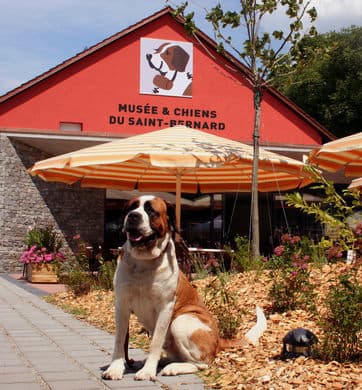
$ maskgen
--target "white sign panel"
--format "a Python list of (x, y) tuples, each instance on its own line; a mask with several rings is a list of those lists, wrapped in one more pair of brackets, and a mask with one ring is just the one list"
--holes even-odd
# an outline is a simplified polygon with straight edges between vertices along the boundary
[(175, 96), (184, 97), (192, 97), (193, 56), (193, 43), (185, 42), (146, 38), (141, 38), (140, 81), (140, 93), (145, 94)]

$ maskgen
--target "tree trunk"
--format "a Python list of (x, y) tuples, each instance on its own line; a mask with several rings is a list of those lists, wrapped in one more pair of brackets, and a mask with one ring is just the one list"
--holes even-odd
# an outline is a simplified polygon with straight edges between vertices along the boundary
[(259, 157), (259, 133), (260, 125), (261, 103), (262, 93), (260, 88), (255, 87), (254, 92), (254, 120), (253, 143), (253, 155), (252, 178), (251, 212), (252, 236), (252, 251), (253, 259), (256, 260), (260, 255), (260, 244), (259, 221), (258, 191), (258, 179)]

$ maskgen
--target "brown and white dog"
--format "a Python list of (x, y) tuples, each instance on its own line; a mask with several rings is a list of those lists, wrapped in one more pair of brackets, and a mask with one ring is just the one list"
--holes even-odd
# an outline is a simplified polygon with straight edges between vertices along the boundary
[[(116, 336), (112, 363), (103, 374), (104, 379), (121, 379), (125, 369), (125, 351), (124, 346), (127, 334), (129, 319), (131, 312), (135, 313), (139, 320), (152, 336), (149, 354), (142, 369), (135, 374), (135, 380), (156, 380), (157, 367), (163, 350), (171, 362), (162, 369), (160, 375), (175, 375), (195, 372), (199, 369), (206, 368), (208, 363), (212, 362), (216, 354), (224, 348), (232, 346), (236, 342), (220, 338), (216, 321), (206, 308), (196, 292), (183, 273), (179, 270), (171, 230), (173, 211), (165, 201), (157, 197), (148, 195), (132, 199), (128, 204), (123, 229), (127, 236), (127, 240), (123, 247), (124, 253), (122, 260), (118, 264), (114, 280), (116, 304), (115, 308)], [(257, 324), (248, 332), (247, 338), (255, 344), (266, 328), (266, 319), (261, 309), (257, 308)]]

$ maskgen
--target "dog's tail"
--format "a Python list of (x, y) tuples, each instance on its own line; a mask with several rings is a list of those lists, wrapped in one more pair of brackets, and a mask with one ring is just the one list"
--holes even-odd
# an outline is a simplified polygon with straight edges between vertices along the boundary
[(256, 308), (257, 323), (244, 335), (248, 342), (249, 342), (255, 346), (257, 346), (260, 338), (267, 328), (267, 321), (263, 311), (258, 305)]
[[(257, 320), (255, 325), (245, 334), (245, 338), (247, 341), (255, 346), (257, 346), (260, 338), (263, 334), (267, 328), (267, 321), (263, 311), (258, 305), (256, 308), (256, 314)], [(219, 340), (218, 351), (219, 352), (225, 349), (242, 346), (245, 342), (244, 340), (242, 341), (239, 340), (225, 339), (222, 338)]]

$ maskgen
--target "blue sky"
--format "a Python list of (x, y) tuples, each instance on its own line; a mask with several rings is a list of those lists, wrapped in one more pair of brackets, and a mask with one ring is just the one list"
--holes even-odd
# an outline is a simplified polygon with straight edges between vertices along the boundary
[[(88, 47), (129, 26), (163, 8), (166, 4), (164, 0), (8, 0), (0, 0), (0, 95), (39, 75)], [(333, 30), (339, 30), (343, 27), (362, 24), (362, 9), (361, 0), (311, 0), (318, 12), (317, 28), (319, 32), (325, 32)], [(190, 4), (195, 11), (197, 16), (196, 21), (199, 28), (207, 34), (212, 35), (210, 27), (204, 19), (205, 9), (219, 2), (215, 0), (189, 0)], [(276, 14), (268, 22), (268, 29), (275, 26), (282, 26), (285, 21), (280, 15)], [(227, 9), (237, 9), (239, 0), (221, 0), (221, 5)], [(167, 2), (172, 6), (181, 2), (175, 0)]]

